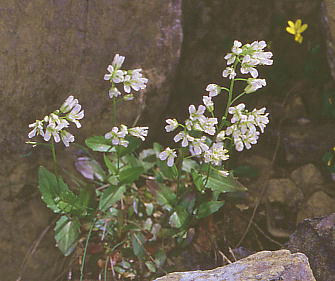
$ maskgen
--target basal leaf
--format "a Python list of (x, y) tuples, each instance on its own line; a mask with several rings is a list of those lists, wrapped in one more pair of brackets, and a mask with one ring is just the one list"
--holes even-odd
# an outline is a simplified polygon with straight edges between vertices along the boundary
[(207, 183), (205, 187), (210, 189), (213, 191), (218, 191), (222, 193), (231, 192), (239, 192), (248, 190), (242, 185), (242, 184), (237, 181), (237, 179), (230, 175), (228, 176), (223, 175), (222, 172), (214, 168), (211, 168), (211, 169)]
[(200, 205), (197, 210), (196, 214), (196, 218), (199, 219), (206, 217), (218, 211), (224, 204), (224, 202), (222, 201), (212, 201), (208, 202), (205, 202)]
[(80, 224), (78, 220), (76, 219), (71, 219), (66, 216), (62, 216), (56, 223), (55, 230), (55, 234), (56, 246), (61, 250), (65, 257), (71, 254), (75, 248), (77, 244), (79, 238), (80, 232)]
[(39, 166), (38, 177), (39, 189), (41, 193), (42, 197), (41, 196), (42, 199), (50, 209), (51, 209), (56, 213), (62, 212), (61, 211), (61, 210), (57, 205), (57, 200), (59, 200), (61, 193), (70, 191), (67, 185), (66, 185), (61, 177), (56, 178), (58, 177), (52, 173), (45, 168), (41, 166), (40, 168)]
[(126, 187), (124, 186), (117, 187), (115, 186), (111, 186), (104, 190), (100, 198), (99, 207), (99, 208), (101, 211), (105, 211), (111, 207), (118, 201), (122, 198), (125, 191), (126, 191)]
[(119, 178), (121, 184), (130, 184), (137, 180), (142, 173), (144, 172), (144, 168), (140, 166), (138, 167), (126, 167), (120, 171)]
[(185, 209), (181, 208), (177, 208), (175, 212), (173, 212), (169, 219), (169, 223), (171, 226), (172, 227), (177, 228), (181, 228), (186, 222), (189, 215)]
[(144, 244), (146, 240), (144, 236), (141, 232), (134, 232), (133, 234), (132, 232), (131, 238), (133, 249), (134, 254), (138, 257), (141, 258), (144, 256), (145, 252), (144, 248)]
[(105, 137), (103, 136), (95, 136), (88, 138), (85, 140), (85, 144), (91, 149), (94, 151), (101, 152), (115, 152), (115, 148), (112, 144), (111, 140), (103, 138)]
[(176, 203), (176, 194), (168, 187), (162, 184), (159, 184), (159, 186), (157, 190), (156, 191), (156, 195), (158, 203), (164, 208), (168, 210), (171, 210)]

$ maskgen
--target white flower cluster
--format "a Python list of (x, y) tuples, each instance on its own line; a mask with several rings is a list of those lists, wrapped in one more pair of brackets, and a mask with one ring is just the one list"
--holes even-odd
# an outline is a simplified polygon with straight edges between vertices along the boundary
[[(170, 119), (166, 120), (168, 125), (165, 128), (167, 132), (175, 131), (180, 126), (183, 130), (173, 137), (175, 142), (181, 142), (181, 147), (188, 147), (191, 155), (201, 157), (205, 163), (209, 163), (213, 165), (221, 165), (223, 161), (229, 159), (228, 150), (224, 148), (229, 146), (229, 142), (233, 142), (237, 151), (241, 151), (245, 148), (250, 149), (252, 144), (256, 144), (260, 134), (264, 132), (265, 125), (269, 123), (268, 113), (265, 113), (265, 108), (258, 110), (254, 109), (251, 113), (247, 111), (244, 104), (240, 104), (234, 107), (230, 104), (245, 94), (254, 92), (267, 85), (265, 79), (258, 78), (259, 74), (256, 67), (260, 65), (273, 65), (272, 53), (264, 51), (266, 45), (265, 41), (256, 41), (250, 44), (243, 44), (235, 39), (231, 52), (224, 57), (227, 61), (227, 66), (222, 73), (222, 77), (228, 77), (231, 81), (230, 89), (214, 84), (210, 84), (205, 88), (209, 95), (203, 96), (203, 104), (197, 108), (193, 105), (189, 105), (189, 117), (184, 124), (179, 124), (176, 119)], [(220, 124), (214, 114), (214, 103), (211, 98), (219, 95), (223, 89), (229, 93), (228, 106), (228, 112), (219, 120), (222, 120)], [(167, 148), (158, 155), (161, 160), (167, 160), (168, 166), (173, 166), (177, 154), (175, 149)], [(239, 80), (246, 81), (247, 85), (242, 93), (233, 99), (234, 90), (233, 89), (233, 80)], [(251, 77), (244, 79), (235, 79), (237, 74), (236, 70), (240, 63), (240, 73), (245, 74), (250, 73)], [(227, 122), (226, 118), (228, 113), (232, 114), (231, 123), (226, 130), (222, 130), (222, 126)], [(207, 110), (212, 117), (207, 117), (204, 115)]]
[[(189, 105), (189, 117), (185, 122), (185, 124), (179, 124), (176, 119), (166, 119), (167, 124), (164, 129), (168, 132), (173, 131), (179, 127), (184, 129), (175, 135), (174, 140), (176, 143), (181, 142), (181, 147), (188, 147), (192, 156), (203, 156), (204, 161), (207, 163), (211, 163), (214, 165), (221, 165), (222, 161), (229, 159), (228, 150), (224, 149), (222, 140), (216, 139), (219, 141), (210, 145), (208, 142), (208, 138), (203, 133), (213, 136), (216, 134), (217, 126), (218, 122), (217, 118), (212, 117), (208, 117), (204, 115), (206, 111), (213, 112), (214, 108), (214, 104), (211, 99), (211, 96), (204, 96), (203, 99), (204, 105), (199, 105), (197, 109), (194, 105)], [(174, 166), (174, 158), (178, 157), (175, 150), (168, 147), (158, 155), (161, 160), (167, 160), (167, 166)], [(195, 137), (195, 135), (199, 135), (199, 132), (201, 136)]]
[(250, 149), (252, 144), (256, 144), (259, 137), (260, 133), (257, 129), (258, 127), (263, 134), (265, 126), (269, 123), (268, 114), (269, 113), (265, 113), (266, 108), (258, 109), (260, 110), (255, 109), (251, 112), (249, 112), (245, 109), (245, 105), (243, 103), (233, 107), (229, 107), (229, 113), (233, 115), (231, 119), (232, 125), (228, 127), (225, 133), (227, 136), (232, 135), (236, 150), (241, 152), (244, 148)]
[(125, 125), (121, 124), (123, 125), (120, 125), (120, 128), (116, 127), (113, 127), (111, 131), (107, 132), (105, 135), (105, 139), (111, 139), (113, 145), (120, 145), (126, 147), (128, 146), (129, 142), (124, 138), (128, 135), (130, 135), (139, 138), (144, 142), (145, 138), (148, 134), (148, 127), (137, 127), (129, 128)]
[[(255, 41), (250, 44), (246, 44), (242, 46), (242, 43), (236, 40), (235, 40), (230, 54), (229, 52), (225, 57), (227, 61), (227, 68), (222, 72), (223, 77), (229, 77), (229, 79), (234, 79), (236, 75), (235, 70), (235, 66), (239, 61), (241, 64), (240, 71), (242, 74), (246, 74), (250, 73), (253, 78), (248, 78), (247, 82), (248, 84), (244, 91), (247, 93), (251, 93), (264, 86), (266, 86), (266, 82), (265, 79), (257, 79), (259, 74), (255, 66), (262, 65), (273, 65), (272, 55), (273, 56), (272, 52), (265, 52), (264, 49), (267, 45), (265, 41)], [(229, 65), (234, 65), (233, 67)]]
[(117, 97), (121, 95), (121, 93), (115, 85), (116, 84), (123, 83), (124, 91), (128, 94), (124, 96), (124, 100), (131, 100), (135, 97), (131, 94), (131, 90), (138, 91), (146, 88), (146, 84), (148, 81), (148, 79), (143, 77), (141, 73), (142, 69), (126, 70), (122, 70), (120, 69), (126, 57), (116, 54), (111, 65), (109, 65), (107, 69), (109, 73), (104, 75), (104, 80), (110, 81), (113, 84), (109, 91), (109, 98)]
[(61, 139), (67, 148), (71, 142), (74, 142), (74, 136), (64, 129), (69, 127), (70, 123), (68, 122), (73, 122), (77, 128), (81, 127), (80, 121), (84, 116), (84, 110), (81, 110), (81, 105), (77, 102), (79, 101), (72, 96), (69, 96), (60, 108), (60, 109), (44, 117), (43, 120), (36, 120), (35, 123), (30, 124), (29, 127), (34, 129), (28, 134), (29, 139), (37, 135), (41, 135), (45, 141), (49, 141), (53, 137), (54, 141), (58, 143)]

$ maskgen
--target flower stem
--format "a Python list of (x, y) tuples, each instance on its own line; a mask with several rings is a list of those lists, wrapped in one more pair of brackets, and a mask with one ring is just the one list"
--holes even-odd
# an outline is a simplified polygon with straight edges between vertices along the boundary
[(84, 274), (84, 270), (86, 257), (88, 245), (92, 232), (93, 229), (96, 221), (96, 219), (95, 218), (92, 222), (92, 226), (91, 224), (88, 235), (86, 241), (84, 251), (83, 258), (80, 271), (80, 281), (83, 281)]
[(113, 105), (112, 120), (113, 126), (115, 126), (117, 122), (117, 116), (116, 118), (117, 114), (116, 99), (117, 98), (113, 97)]
[(237, 100), (246, 94), (246, 92), (243, 92), (240, 94), (232, 100), (229, 106), (230, 106)]
[(206, 180), (204, 184), (204, 188), (205, 188), (208, 182), (210, 171), (212, 164), (210, 163), (208, 167), (206, 178)]
[(104, 273), (104, 281), (107, 281), (107, 273), (108, 263), (109, 257), (107, 257), (105, 262)]

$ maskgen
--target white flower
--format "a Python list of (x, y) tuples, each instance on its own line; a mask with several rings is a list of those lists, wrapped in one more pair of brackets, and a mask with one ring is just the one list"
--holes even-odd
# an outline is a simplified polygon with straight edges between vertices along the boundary
[(199, 121), (207, 117), (203, 116), (205, 115), (203, 115), (206, 109), (206, 107), (200, 104), (197, 110), (196, 109), (194, 105), (190, 105), (189, 108), (190, 120), (194, 121), (195, 120), (199, 120)]
[(165, 126), (165, 128), (166, 132), (170, 132), (175, 130), (178, 126), (179, 125), (177, 120), (175, 119), (167, 119), (166, 122), (168, 125)]
[(188, 146), (188, 142), (190, 141), (191, 143), (194, 139), (193, 137), (187, 134), (187, 132), (183, 131), (179, 132), (174, 138), (175, 143), (176, 142), (180, 142), (178, 141), (182, 140), (182, 147), (184, 147)]
[(234, 139), (235, 147), (236, 150), (240, 152), (240, 151), (244, 150), (242, 149), (244, 148), (243, 143), (241, 139)]
[[(206, 118), (201, 119), (199, 126), (200, 126), (201, 130), (208, 134), (213, 135), (215, 134), (216, 130), (215, 124), (216, 125), (218, 123), (217, 118), (210, 118), (204, 117)], [(197, 126), (196, 128), (198, 128)]]
[(120, 131), (118, 127), (113, 127), (111, 131), (105, 134), (105, 139), (112, 139), (112, 144), (115, 145), (120, 145), (126, 147), (128, 146), (129, 142), (124, 139), (125, 137), (128, 133), (127, 127), (125, 125), (121, 125), (121, 127)]
[(164, 150), (164, 151), (159, 154), (159, 159), (163, 161), (167, 159), (167, 165), (170, 167), (172, 167), (174, 163), (174, 159), (178, 156), (177, 155), (175, 151), (175, 150), (168, 147)]
[(82, 119), (84, 116), (84, 110), (81, 111), (81, 106), (80, 104), (76, 104), (72, 110), (71, 111), (71, 112), (66, 115), (66, 118), (70, 121), (74, 123), (75, 123), (77, 128), (80, 128), (81, 126), (80, 122), (78, 120)]
[(227, 61), (227, 65), (230, 65), (234, 63), (237, 56), (235, 54), (229, 53), (224, 57)]
[(76, 100), (72, 95), (68, 97), (60, 108), (60, 110), (62, 113), (66, 113), (70, 111), (78, 102), (77, 98)]
[(124, 96), (123, 99), (125, 101), (130, 101), (134, 99), (134, 95), (132, 94), (128, 94)]
[(228, 150), (224, 148), (222, 143), (214, 143), (211, 148), (204, 153), (204, 159), (206, 163), (211, 163), (215, 165), (221, 165), (222, 161), (229, 159)]
[(240, 41), (236, 40), (234, 40), (233, 46), (231, 50), (232, 52), (233, 53), (237, 55), (238, 55), (242, 53), (242, 47), (241, 49), (242, 43)]
[(116, 54), (114, 57), (113, 61), (112, 63), (113, 67), (118, 68), (120, 68), (122, 65), (125, 59), (125, 57), (123, 56), (118, 55), (120, 54)]
[(242, 103), (234, 107), (229, 107), (228, 112), (231, 114), (233, 114), (233, 116), (231, 120), (231, 123), (235, 123), (240, 120), (240, 119), (245, 118), (243, 114), (243, 110), (245, 109), (245, 105)]
[(58, 110), (54, 112), (56, 113), (51, 113), (47, 118), (47, 119), (50, 125), (51, 124), (55, 125), (55, 129), (58, 131), (62, 130), (62, 129), (67, 127), (69, 126), (69, 122), (63, 118), (62, 118), (58, 115), (56, 115), (60, 112)]
[(206, 137), (202, 136), (204, 137), (199, 138), (195, 138), (192, 142), (192, 151), (194, 154), (195, 155), (199, 155), (203, 152), (208, 150), (209, 148), (207, 144), (205, 143), (206, 139)]
[(260, 129), (263, 134), (264, 130), (264, 129), (269, 122), (269, 120), (267, 116), (270, 114), (268, 113), (264, 114), (266, 109), (265, 107), (259, 110), (255, 109), (254, 109), (251, 114), (255, 117), (255, 125), (257, 125)]
[(256, 68), (254, 67), (257, 66), (260, 62), (260, 61), (251, 57), (250, 55), (246, 55), (243, 59), (242, 61), (241, 68), (240, 70), (242, 74), (245, 74), (250, 73), (253, 78), (257, 78), (258, 76), (258, 72)]
[(261, 40), (263, 41), (254, 41), (253, 44), (252, 42), (250, 46), (253, 50), (258, 51), (263, 50), (266, 46), (267, 45), (265, 41)]
[(60, 140), (59, 132), (60, 131), (56, 130), (55, 125), (54, 123), (49, 123), (49, 124), (46, 129), (44, 136), (44, 140), (47, 141), (49, 141), (51, 137), (52, 135), (53, 137), (55, 142), (58, 143)]
[(229, 75), (229, 79), (234, 79), (236, 75), (236, 73), (233, 67), (228, 67), (224, 70), (223, 71), (222, 76), (224, 77), (228, 77)]
[(42, 137), (44, 136), (43, 125), (43, 121), (37, 120), (36, 119), (35, 123), (29, 124), (29, 128), (33, 128), (33, 130), (29, 132), (28, 137), (31, 138), (35, 136), (36, 135), (41, 135)]
[(148, 81), (148, 79), (143, 77), (141, 73), (142, 69), (134, 69), (136, 70), (131, 70), (126, 73), (128, 73), (125, 77), (123, 82), (124, 84), (124, 90), (126, 93), (130, 93), (131, 89), (131, 88), (136, 91), (138, 91), (146, 88), (146, 84)]
[(214, 104), (211, 97), (209, 96), (203, 96), (203, 102), (206, 107), (207, 108), (209, 112), (213, 112), (214, 108)]
[(60, 131), (60, 135), (63, 142), (66, 147), (70, 146), (69, 145), (69, 143), (74, 142), (74, 136), (70, 133), (65, 130), (61, 130), (63, 131)]
[(109, 74), (105, 74), (104, 76), (104, 80), (109, 80), (115, 83), (119, 83), (124, 81), (124, 71), (122, 70), (117, 70), (114, 66), (110, 65), (109, 65), (107, 69), (109, 72)]
[(217, 136), (216, 139), (218, 142), (224, 141), (225, 139), (226, 132), (224, 131), (220, 131)]
[(248, 84), (244, 90), (246, 93), (250, 93), (254, 92), (259, 89), (266, 85), (266, 80), (264, 79), (260, 79), (248, 78), (247, 82)]
[(115, 87), (111, 87), (109, 91), (109, 96), (110, 98), (117, 97), (121, 95), (121, 92)]
[(207, 90), (209, 92), (209, 96), (212, 97), (216, 96), (220, 93), (221, 89), (221, 87), (215, 84), (210, 84), (206, 87), (206, 92)]
[(145, 138), (148, 134), (148, 127), (136, 127), (128, 129), (129, 134), (136, 137), (141, 139), (143, 142), (145, 139)]
[(241, 47), (242, 45), (242, 43), (236, 40), (235, 40), (233, 44), (232, 50), (231, 48), (232, 53), (229, 53), (224, 57), (227, 61), (227, 65), (230, 65), (234, 63), (237, 56), (241, 54), (243, 50)]

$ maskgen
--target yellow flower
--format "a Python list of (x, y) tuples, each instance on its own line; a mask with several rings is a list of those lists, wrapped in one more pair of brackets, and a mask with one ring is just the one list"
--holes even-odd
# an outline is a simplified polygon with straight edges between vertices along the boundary
[(289, 20), (288, 23), (288, 25), (290, 26), (286, 27), (286, 31), (289, 33), (294, 35), (295, 37), (295, 41), (296, 41), (301, 44), (303, 40), (303, 36), (300, 34), (303, 32), (307, 29), (308, 25), (307, 24), (303, 24), (302, 26), (302, 22), (301, 19), (297, 19), (295, 23)]

